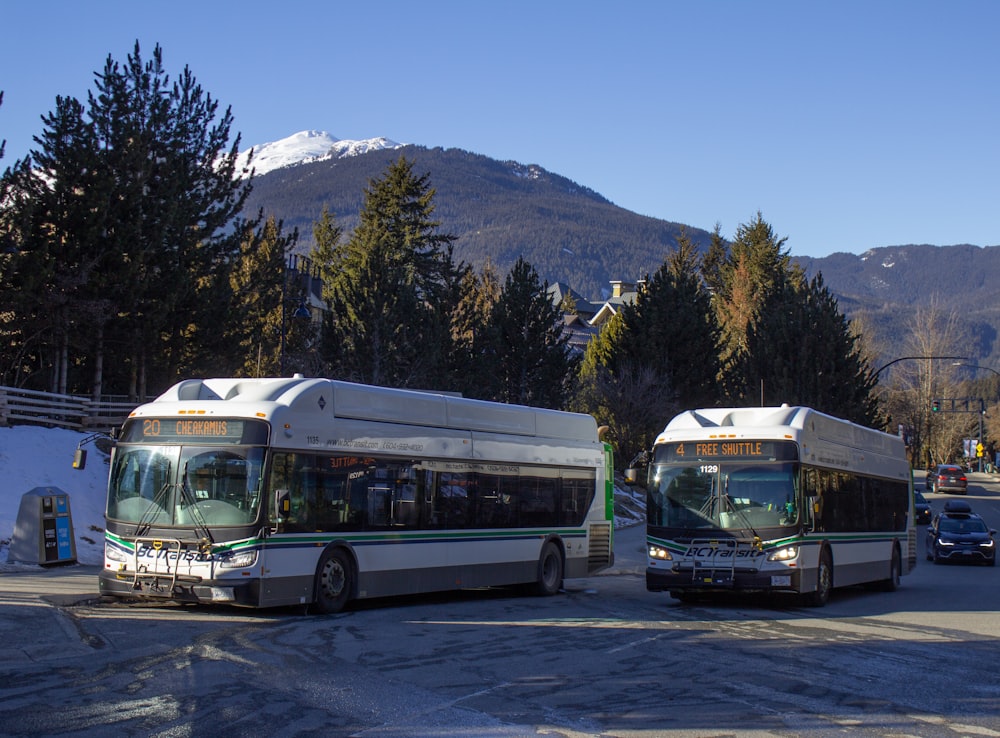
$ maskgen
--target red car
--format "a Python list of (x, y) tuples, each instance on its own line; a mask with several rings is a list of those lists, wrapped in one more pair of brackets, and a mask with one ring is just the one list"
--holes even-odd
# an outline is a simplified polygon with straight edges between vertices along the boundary
[(936, 493), (947, 492), (967, 494), (967, 478), (960, 466), (949, 464), (941, 464), (928, 472), (925, 484), (927, 491)]

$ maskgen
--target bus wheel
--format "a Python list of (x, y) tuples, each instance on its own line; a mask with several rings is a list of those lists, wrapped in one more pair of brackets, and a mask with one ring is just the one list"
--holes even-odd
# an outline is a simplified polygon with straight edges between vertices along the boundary
[(349, 557), (343, 550), (337, 549), (325, 551), (321, 558), (317, 572), (315, 586), (315, 603), (317, 611), (327, 614), (336, 613), (342, 610), (350, 599), (353, 587), (353, 569)]
[(816, 590), (807, 595), (807, 605), (814, 607), (821, 607), (827, 605), (832, 587), (833, 577), (833, 573), (832, 564), (829, 552), (824, 550), (820, 556), (817, 572), (817, 581)]
[(548, 541), (543, 546), (538, 564), (536, 587), (537, 594), (543, 596), (550, 596), (556, 594), (562, 586), (563, 562), (561, 551), (555, 543)]
[(901, 563), (899, 550), (894, 547), (890, 566), (890, 577), (882, 582), (882, 587), (883, 591), (891, 592), (895, 591), (899, 588), (901, 579)]

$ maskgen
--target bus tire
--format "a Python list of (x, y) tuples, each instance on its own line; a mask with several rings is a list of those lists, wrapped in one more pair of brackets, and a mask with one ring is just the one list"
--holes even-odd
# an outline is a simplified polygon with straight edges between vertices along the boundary
[(535, 589), (538, 596), (553, 596), (561, 589), (563, 580), (563, 559), (561, 551), (558, 545), (551, 541), (547, 541), (542, 548), (538, 563)]
[(890, 575), (888, 579), (883, 580), (881, 590), (888, 592), (894, 592), (899, 588), (901, 580), (901, 559), (898, 547), (894, 546), (890, 566)]
[(354, 585), (354, 568), (349, 555), (343, 549), (327, 549), (321, 557), (316, 574), (314, 600), (316, 610), (324, 614), (330, 614), (339, 612), (344, 608), (351, 598)]
[(827, 604), (833, 585), (833, 572), (832, 563), (829, 551), (824, 549), (821, 553), (817, 570), (817, 576), (816, 589), (807, 595), (806, 600), (807, 604), (812, 607), (822, 607)]

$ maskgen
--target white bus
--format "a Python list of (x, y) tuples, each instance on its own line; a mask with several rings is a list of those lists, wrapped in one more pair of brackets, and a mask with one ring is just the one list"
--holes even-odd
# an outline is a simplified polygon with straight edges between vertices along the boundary
[[(917, 564), (911, 471), (901, 438), (801, 407), (775, 407), (699, 409), (685, 412), (672, 419), (656, 440), (649, 458), (647, 486), (647, 590), (666, 591), (681, 601), (720, 591), (796, 593), (814, 607), (826, 604), (832, 588), (876, 581), (890, 591)], [(637, 470), (629, 470), (626, 476), (634, 479)]]
[(304, 604), (323, 612), (339, 612), (351, 599), (528, 583), (545, 596), (559, 591), (564, 577), (584, 577), (612, 564), (613, 511), (611, 454), (591, 416), (298, 376), (292, 378), (191, 380), (180, 382), (154, 401), (137, 408), (123, 425), (112, 455), (106, 513), (105, 565), (99, 578), (102, 595), (264, 607)]

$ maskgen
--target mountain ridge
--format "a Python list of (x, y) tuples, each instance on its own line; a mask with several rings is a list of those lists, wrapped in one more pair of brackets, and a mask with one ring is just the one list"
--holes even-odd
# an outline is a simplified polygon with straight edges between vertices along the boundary
[[(534, 164), (498, 160), (459, 149), (428, 148), (412, 144), (399, 144), (383, 138), (344, 142), (322, 131), (305, 131), (283, 140), (257, 147), (268, 168), (256, 176), (246, 212), (263, 209), (299, 231), (299, 251), (309, 251), (313, 226), (326, 206), (346, 232), (352, 230), (363, 205), (365, 188), (401, 155), (414, 162), (415, 174), (427, 173), (434, 192), (435, 216), (444, 232), (455, 236), (455, 257), (480, 270), (488, 261), (503, 275), (521, 255), (551, 284), (560, 282), (593, 299), (606, 298), (611, 280), (635, 281), (659, 268), (683, 231), (702, 250), (708, 246), (712, 234), (701, 229), (630, 212), (591, 189)], [(1000, 273), (1000, 246), (910, 244), (874, 247), (859, 254), (838, 251), (823, 257), (791, 256), (811, 278), (820, 272), (848, 319), (865, 313), (874, 320), (877, 344), (886, 356), (900, 356), (914, 309), (936, 299), (943, 310), (957, 313), (971, 357), (983, 361), (999, 359), (1000, 283), (989, 276)]]

